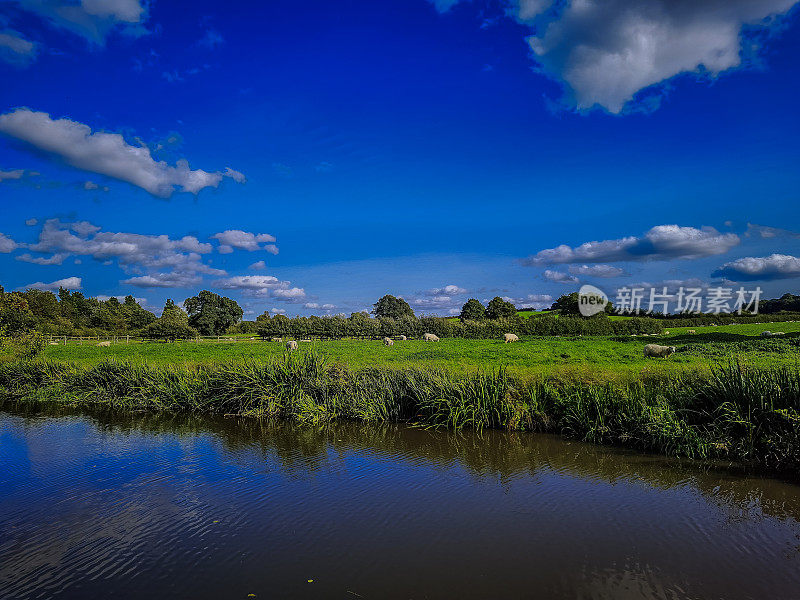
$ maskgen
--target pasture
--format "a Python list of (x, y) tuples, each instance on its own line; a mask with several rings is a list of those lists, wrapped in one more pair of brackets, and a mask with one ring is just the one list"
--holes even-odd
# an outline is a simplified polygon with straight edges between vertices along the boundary
[[(481, 340), (446, 338), (437, 343), (418, 340), (398, 341), (391, 347), (384, 346), (380, 340), (320, 340), (300, 343), (300, 352), (315, 351), (331, 364), (341, 364), (353, 369), (369, 367), (408, 368), (435, 368), (455, 373), (470, 373), (503, 367), (514, 375), (590, 382), (625, 381), (677, 371), (707, 371), (711, 364), (736, 360), (754, 367), (796, 366), (800, 341), (800, 323), (779, 323), (692, 328), (698, 333), (688, 334), (689, 328), (670, 328), (670, 335), (639, 337), (523, 337), (519, 343), (504, 344), (502, 340)], [(110, 358), (155, 366), (182, 365), (204, 365), (245, 361), (267, 361), (285, 354), (284, 342), (256, 341), (236, 337), (232, 340), (181, 341), (172, 343), (144, 342), (116, 343), (107, 348), (92, 343), (46, 346), (43, 358), (94, 365)], [(649, 343), (676, 346), (678, 352), (666, 359), (648, 359), (643, 356), (643, 347)], [(785, 337), (766, 339), (759, 337), (762, 330), (785, 331)]]

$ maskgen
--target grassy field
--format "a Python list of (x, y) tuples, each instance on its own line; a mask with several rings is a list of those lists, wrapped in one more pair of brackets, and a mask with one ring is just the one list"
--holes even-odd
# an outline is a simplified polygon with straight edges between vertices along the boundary
[[(468, 373), (505, 366), (514, 375), (593, 382), (623, 381), (676, 371), (705, 371), (712, 364), (734, 359), (755, 367), (797, 365), (800, 345), (800, 323), (780, 323), (694, 328), (697, 334), (690, 335), (687, 328), (671, 328), (670, 335), (632, 338), (580, 337), (523, 338), (519, 343), (505, 344), (500, 340), (443, 339), (436, 344), (417, 340), (397, 341), (393, 347), (386, 347), (378, 340), (349, 340), (300, 342), (300, 353), (313, 349), (329, 361), (355, 368), (379, 366), (393, 368), (433, 367), (457, 373)], [(76, 343), (45, 347), (44, 358), (94, 365), (110, 358), (157, 366), (209, 364), (247, 360), (266, 361), (284, 354), (285, 348), (282, 342), (235, 341), (191, 341), (171, 343), (147, 342), (118, 343), (106, 348), (97, 347), (95, 343)], [(667, 359), (645, 359), (642, 348), (649, 343), (677, 346), (678, 352)], [(764, 339), (759, 336), (762, 330), (783, 331), (788, 335), (781, 338)]]

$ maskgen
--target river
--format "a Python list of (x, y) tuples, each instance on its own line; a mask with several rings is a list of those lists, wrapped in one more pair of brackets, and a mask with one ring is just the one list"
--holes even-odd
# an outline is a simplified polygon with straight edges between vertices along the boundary
[(121, 413), (4, 405), (0, 410), (0, 592), (2, 600), (128, 598), (244, 599), (249, 598), (437, 599), (441, 598), (800, 599), (800, 486), (773, 479), (750, 476), (709, 464), (639, 454), (541, 435), (486, 431), (482, 433), (421, 430), (409, 427), (342, 423), (320, 428), (247, 419)]

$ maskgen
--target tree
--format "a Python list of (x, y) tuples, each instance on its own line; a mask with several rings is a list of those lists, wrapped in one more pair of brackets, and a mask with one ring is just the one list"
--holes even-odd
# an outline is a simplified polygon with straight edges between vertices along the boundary
[(220, 296), (204, 289), (195, 297), (189, 298), (183, 303), (189, 315), (189, 325), (197, 329), (203, 335), (219, 335), (226, 332), (228, 328), (237, 323), (243, 317), (243, 310), (235, 301), (229, 298)]
[(153, 313), (139, 305), (133, 296), (127, 295), (124, 300), (121, 311), (128, 329), (131, 330), (139, 330), (154, 322), (157, 318)]
[(500, 297), (494, 297), (489, 303), (486, 309), (486, 316), (490, 319), (503, 319), (512, 318), (517, 315), (516, 307), (510, 302), (504, 300)]
[(36, 319), (23, 295), (17, 292), (5, 293), (0, 285), (0, 336), (6, 336), (15, 337), (31, 331), (36, 326)]
[(477, 299), (471, 298), (463, 305), (460, 316), (461, 321), (469, 320), (476, 321), (484, 319), (486, 316), (486, 309)]
[(415, 315), (409, 304), (403, 299), (387, 294), (380, 298), (374, 305), (373, 314), (379, 318), (388, 318), (399, 319), (409, 317), (413, 318)]
[(161, 317), (143, 329), (141, 334), (147, 337), (161, 339), (168, 341), (173, 341), (177, 339), (188, 339), (197, 335), (197, 331), (188, 325), (188, 315), (170, 299), (168, 299), (163, 310)]
[[(551, 305), (551, 310), (557, 310), (560, 314), (570, 316), (581, 315), (579, 307), (579, 294), (574, 292), (560, 297)], [(608, 314), (613, 312), (613, 304), (608, 302), (603, 312), (597, 314)]]

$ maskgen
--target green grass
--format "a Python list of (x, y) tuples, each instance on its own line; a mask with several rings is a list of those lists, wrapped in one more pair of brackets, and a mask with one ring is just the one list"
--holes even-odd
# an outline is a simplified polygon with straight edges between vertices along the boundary
[[(779, 330), (776, 326), (767, 324), (696, 328), (697, 335), (689, 335), (685, 329), (672, 328), (669, 336), (626, 338), (589, 337), (573, 338), (523, 338), (520, 343), (505, 344), (500, 340), (474, 340), (449, 338), (433, 343), (418, 340), (398, 341), (391, 347), (386, 347), (378, 340), (348, 340), (300, 342), (301, 349), (313, 349), (330, 362), (358, 368), (379, 366), (398, 369), (431, 367), (455, 373), (472, 373), (489, 368), (503, 367), (511, 374), (528, 377), (543, 376), (555, 379), (591, 381), (621, 381), (672, 372), (707, 371), (711, 361), (734, 359), (753, 366), (785, 366), (796, 364), (800, 342), (800, 324), (782, 322), (780, 330), (788, 332), (784, 338), (761, 339), (757, 334), (764, 329)], [(282, 342), (225, 341), (189, 341), (172, 343), (146, 342), (117, 343), (108, 348), (100, 348), (93, 343), (46, 346), (43, 358), (94, 365), (110, 358), (155, 366), (180, 365), (207, 365), (223, 362), (250, 361), (265, 362), (283, 355), (286, 350)], [(642, 350), (646, 343), (674, 344), (679, 351), (667, 359), (645, 359)]]
[(311, 425), (343, 419), (381, 422), (406, 420), (420, 426), (480, 429), (486, 427), (525, 431), (553, 432), (601, 444), (616, 444), (673, 455), (741, 461), (769, 472), (799, 474), (800, 464), (800, 367), (751, 368), (738, 362), (716, 363), (703, 373), (663, 374), (625, 382), (554, 381), (543, 378), (520, 378), (496, 367), (466, 375), (430, 367), (393, 369), (380, 367), (354, 369), (331, 363), (318, 353), (301, 351), (266, 361), (242, 360), (198, 366), (157, 366), (110, 360), (90, 366), (65, 362), (43, 361), (0, 362), (0, 402), (45, 402), (133, 410), (243, 415), (294, 420)]

